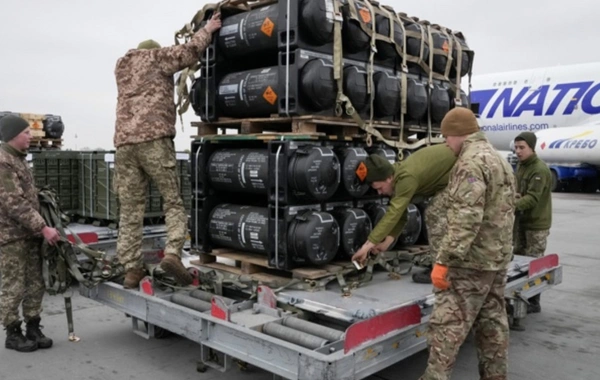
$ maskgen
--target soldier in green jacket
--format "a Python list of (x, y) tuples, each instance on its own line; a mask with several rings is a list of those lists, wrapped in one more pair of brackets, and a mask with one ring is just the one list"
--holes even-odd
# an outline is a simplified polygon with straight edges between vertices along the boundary
[[(552, 205), (551, 190), (552, 176), (549, 167), (535, 154), (536, 136), (531, 132), (523, 132), (516, 137), (514, 141), (515, 152), (519, 160), (516, 172), (518, 195), (516, 206), (516, 215), (517, 219), (514, 237), (514, 254), (533, 257), (540, 257), (544, 255), (552, 221)], [(529, 298), (528, 313), (537, 313), (541, 311), (539, 300), (539, 295)]]
[(369, 156), (366, 161), (367, 173), (366, 181), (381, 195), (391, 196), (391, 200), (389, 208), (385, 215), (375, 227), (362, 247), (351, 258), (363, 264), (370, 252), (375, 254), (388, 250), (390, 246), (402, 232), (407, 220), (407, 208), (414, 196), (432, 197), (425, 213), (425, 219), (428, 231), (430, 253), (421, 264), (430, 268), (426, 271), (413, 274), (413, 281), (420, 283), (431, 283), (431, 268), (441, 237), (444, 233), (445, 210), (443, 206), (444, 190), (447, 184), (450, 171), (457, 159), (451, 149), (445, 143), (420, 149), (403, 161), (392, 165), (387, 159), (375, 154)]
[(507, 363), (509, 330), (504, 294), (507, 280), (507, 268), (511, 260), (516, 186), (512, 167), (498, 153), (479, 129), (475, 115), (469, 109), (457, 107), (448, 112), (441, 123), (441, 131), (451, 149), (459, 156), (451, 172), (447, 189), (447, 227), (439, 247), (438, 253), (432, 273), (432, 281), (435, 289), (435, 302), (429, 322), (428, 336), (429, 356), (426, 371), (420, 380), (434, 380), (449, 379), (459, 350), (470, 331), (474, 331), (479, 363), (479, 379), (506, 380), (508, 375)]

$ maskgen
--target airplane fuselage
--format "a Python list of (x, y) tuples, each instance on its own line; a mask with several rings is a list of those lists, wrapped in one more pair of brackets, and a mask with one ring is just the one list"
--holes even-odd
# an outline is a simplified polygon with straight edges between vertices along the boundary
[(478, 116), (481, 129), (487, 134), (488, 138), (497, 149), (504, 150), (510, 149), (510, 144), (518, 134), (524, 131), (537, 132), (553, 128), (570, 127), (594, 124), (600, 120), (600, 63), (573, 65), (475, 76), (472, 81), (471, 104), (478, 104)]

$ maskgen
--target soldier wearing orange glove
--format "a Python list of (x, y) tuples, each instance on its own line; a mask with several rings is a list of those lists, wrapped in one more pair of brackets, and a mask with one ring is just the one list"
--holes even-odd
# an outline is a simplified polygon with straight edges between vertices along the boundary
[(440, 244), (431, 278), (436, 291), (435, 305), (429, 322), (428, 343), (430, 349), (427, 369), (421, 379), (426, 380), (449, 379), (460, 347), (471, 329), (475, 332), (479, 361), (480, 379), (498, 380), (507, 379), (508, 325), (504, 296), (507, 267), (511, 259), (516, 187), (513, 171), (509, 164), (494, 149), (478, 126), (475, 115), (467, 108), (456, 108), (448, 112), (441, 124), (441, 130), (448, 144), (459, 158), (451, 172), (447, 190), (447, 230)]

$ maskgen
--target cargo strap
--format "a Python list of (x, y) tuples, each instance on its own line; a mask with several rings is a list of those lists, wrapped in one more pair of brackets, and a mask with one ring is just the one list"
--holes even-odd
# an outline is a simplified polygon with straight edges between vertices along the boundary
[[(386, 139), (372, 124), (368, 124), (364, 122), (353, 106), (350, 100), (343, 92), (343, 56), (342, 33), (342, 24), (343, 20), (340, 0), (333, 0), (334, 4), (334, 36), (333, 63), (334, 79), (337, 85), (336, 112), (336, 116), (341, 116), (344, 112), (354, 120), (359, 128), (367, 133), (367, 145), (371, 146), (373, 136), (388, 145), (400, 149), (416, 149), (422, 146), (434, 143), (442, 143), (445, 141), (441, 138), (431, 138), (428, 140), (421, 140), (415, 143), (411, 144), (405, 142)], [(356, 16), (356, 9), (350, 6), (351, 14), (353, 9)], [(373, 30), (369, 30), (370, 36)], [(406, 86), (402, 86), (404, 89), (406, 92)], [(403, 82), (407, 81), (404, 77)], [(401, 125), (402, 130), (405, 127)], [(406, 99), (406, 95), (402, 98)]]
[[(190, 22), (185, 24), (181, 29), (176, 32), (174, 38), (176, 46), (182, 43), (187, 43), (200, 28), (200, 26), (208, 16), (221, 11), (222, 7), (229, 4), (232, 0), (224, 0), (216, 4), (215, 3), (207, 4), (200, 10), (196, 13)], [(182, 70), (176, 81), (176, 97), (177, 95), (176, 106), (177, 112), (180, 118), (181, 125), (183, 131), (183, 120), (182, 115), (188, 110), (190, 103), (190, 93), (187, 80), (195, 81), (195, 74), (201, 67), (200, 58), (196, 63)]]
[(352, 290), (357, 288), (366, 283), (370, 282), (373, 278), (374, 268), (378, 265), (389, 272), (389, 276), (394, 279), (400, 279), (400, 276), (410, 273), (414, 263), (414, 256), (403, 251), (387, 251), (374, 256), (369, 257), (365, 271), (357, 277), (353, 278), (346, 278), (342, 272), (338, 272), (336, 276), (342, 292), (342, 296), (350, 296)]
[[(47, 226), (58, 229), (61, 239), (53, 247), (44, 242), (42, 246), (42, 271), (46, 291), (51, 295), (64, 294), (66, 312), (69, 337), (69, 341), (76, 342), (80, 340), (74, 333), (71, 296), (65, 294), (70, 289), (71, 281), (71, 276), (84, 286), (90, 288), (102, 281), (108, 280), (123, 273), (123, 268), (115, 259), (106, 257), (104, 253), (90, 249), (87, 245), (85, 245), (78, 235), (69, 230), (66, 226), (70, 219), (61, 212), (57, 196), (53, 190), (45, 187), (38, 192), (38, 198), (40, 202), (40, 213)], [(81, 264), (74, 248), (85, 255), (88, 261)], [(76, 243), (74, 244), (69, 241), (65, 233), (65, 229), (69, 231)]]
[[(61, 239), (55, 246), (51, 246), (44, 242), (42, 246), (43, 266), (43, 272), (46, 289), (49, 294), (54, 295), (64, 293), (70, 286), (69, 274), (84, 286), (90, 288), (102, 282), (123, 274), (123, 269), (115, 257), (109, 257), (104, 252), (93, 250), (83, 243), (79, 236), (66, 226), (70, 219), (60, 210), (58, 199), (54, 191), (48, 188), (42, 188), (39, 192), (38, 196), (40, 203), (40, 212), (47, 226), (58, 229)], [(77, 256), (76, 251), (85, 255), (88, 260), (82, 262)], [(70, 242), (65, 230), (69, 232), (75, 243)]]

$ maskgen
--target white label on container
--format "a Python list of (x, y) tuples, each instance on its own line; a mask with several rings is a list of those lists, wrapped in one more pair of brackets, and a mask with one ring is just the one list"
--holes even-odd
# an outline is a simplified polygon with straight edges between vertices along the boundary
[(236, 94), (238, 91), (238, 84), (231, 84), (229, 85), (224, 85), (219, 87), (219, 94), (221, 95), (225, 95)]
[(233, 24), (231, 25), (223, 26), (220, 30), (220, 36), (226, 36), (230, 35), (235, 34), (238, 32), (238, 24)]

